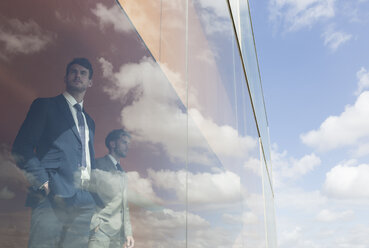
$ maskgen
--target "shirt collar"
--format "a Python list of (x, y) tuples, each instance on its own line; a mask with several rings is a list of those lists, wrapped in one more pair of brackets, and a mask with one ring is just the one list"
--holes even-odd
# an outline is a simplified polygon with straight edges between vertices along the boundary
[(110, 154), (108, 154), (109, 159), (110, 158), (114, 165), (115, 165), (119, 162)]
[[(63, 95), (66, 99), (68, 103), (72, 106), (75, 106), (73, 105), (77, 104), (77, 102), (73, 96), (69, 93), (66, 90), (63, 94)], [(82, 106), (80, 107), (83, 108), (83, 101), (80, 103), (78, 103)]]

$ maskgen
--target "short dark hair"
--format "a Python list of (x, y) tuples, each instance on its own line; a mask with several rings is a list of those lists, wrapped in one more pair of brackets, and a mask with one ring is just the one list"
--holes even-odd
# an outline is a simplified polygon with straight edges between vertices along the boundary
[(105, 143), (106, 147), (110, 150), (110, 142), (115, 141), (116, 141), (122, 137), (123, 136), (125, 136), (129, 138), (131, 137), (129, 133), (123, 129), (116, 129), (114, 130), (113, 130), (107, 135), (105, 139)]
[(93, 69), (91, 64), (87, 58), (82, 58), (82, 57), (80, 58), (75, 58), (70, 62), (68, 64), (66, 68), (66, 75), (68, 75), (70, 68), (72, 65), (77, 64), (84, 67), (89, 70), (89, 79), (91, 79), (93, 74)]

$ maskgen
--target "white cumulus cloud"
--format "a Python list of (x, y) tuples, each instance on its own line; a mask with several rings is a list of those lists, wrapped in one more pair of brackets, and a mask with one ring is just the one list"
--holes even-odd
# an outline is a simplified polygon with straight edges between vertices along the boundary
[(357, 158), (365, 156), (369, 154), (369, 141), (367, 140), (363, 142), (359, 142), (359, 144), (355, 147), (354, 148), (349, 150), (350, 154), (354, 157)]
[(149, 169), (148, 172), (148, 177), (152, 180), (154, 185), (159, 188), (164, 190), (175, 191), (178, 200), (184, 200), (186, 196), (186, 174), (187, 172), (188, 184), (188, 200), (189, 204), (198, 204), (202, 205), (215, 204), (222, 204), (233, 203), (241, 199), (241, 192), (240, 177), (234, 173), (229, 171), (226, 171), (222, 173), (194, 173), (183, 171), (174, 171), (164, 170), (156, 171)]
[(190, 117), (191, 116), (197, 125), (202, 130), (203, 134), (207, 140), (211, 145), (216, 154), (220, 154), (224, 156), (232, 156), (243, 157), (247, 153), (257, 147), (257, 141), (253, 137), (249, 136), (239, 136), (238, 131), (232, 127), (227, 125), (218, 125), (210, 119), (204, 118), (198, 109), (193, 108), (189, 110)]
[(12, 56), (20, 54), (30, 54), (38, 52), (46, 48), (56, 37), (56, 35), (49, 31), (42, 29), (35, 21), (31, 19), (27, 21), (22, 21), (18, 19), (7, 19), (0, 16), (0, 21), (2, 22), (2, 26), (0, 28), (0, 58), (4, 59), (8, 59)]
[(308, 173), (312, 171), (321, 164), (321, 159), (317, 155), (313, 153), (305, 155), (300, 158), (296, 158), (288, 155), (287, 151), (279, 152), (275, 144), (271, 152), (273, 165), (273, 173), (276, 185), (283, 184), (286, 179), (296, 180)]
[(129, 171), (131, 172), (127, 172), (127, 182), (128, 180), (127, 187), (128, 201), (140, 206), (148, 206), (153, 205), (162, 204), (163, 202), (157, 195), (153, 189), (152, 181), (150, 179), (141, 177), (138, 172), (134, 171)]
[(190, 247), (199, 248), (203, 248), (224, 247), (229, 246), (232, 242), (232, 238), (235, 234), (230, 230), (212, 225), (211, 223), (199, 215), (190, 212), (173, 210), (168, 208), (164, 208), (156, 211), (146, 210), (141, 210), (132, 212), (131, 219), (137, 247), (160, 247), (164, 248), (181, 247), (186, 246), (186, 237), (185, 233), (186, 227), (186, 218), (187, 220), (188, 236), (187, 243)]
[(258, 176), (261, 177), (261, 162), (259, 158), (252, 157), (248, 157), (250, 158), (244, 163), (244, 168), (251, 171)]
[(112, 26), (116, 32), (121, 32), (125, 33), (133, 31), (133, 29), (127, 18), (124, 14), (122, 10), (116, 5), (114, 5), (110, 8), (107, 7), (101, 3), (98, 3), (95, 9), (92, 9), (92, 13), (97, 17), (98, 17), (101, 29), (103, 29), (107, 27), (108, 26)]
[(348, 199), (360, 198), (367, 199), (369, 196), (369, 182), (368, 178), (369, 176), (369, 164), (361, 164), (357, 166), (344, 164), (339, 164), (331, 169), (326, 175), (326, 178), (324, 184), (324, 190), (326, 194), (330, 196), (339, 198)]
[[(103, 71), (103, 76), (108, 80), (104, 87), (104, 91), (114, 100), (122, 100), (121, 123), (134, 134), (137, 141), (161, 145), (171, 161), (186, 162), (187, 136), (189, 141), (188, 148), (190, 162), (211, 166), (215, 164), (214, 153), (221, 159), (226, 158), (234, 158), (243, 159), (250, 152), (257, 148), (257, 142), (253, 137), (239, 135), (236, 129), (228, 125), (219, 125), (211, 119), (204, 116), (200, 111), (201, 107), (196, 105), (197, 101), (195, 92), (189, 92), (189, 99), (194, 106), (188, 110), (188, 119), (185, 107), (181, 103), (180, 98), (185, 92), (184, 83), (180, 76), (164, 65), (157, 64), (150, 58), (145, 57), (138, 63), (130, 63), (122, 65), (118, 72), (113, 72), (114, 68), (110, 62), (103, 58), (99, 58)], [(171, 78), (176, 78), (175, 82), (169, 82), (162, 71), (172, 74)], [(177, 91), (175, 91), (171, 83), (175, 83)]]
[(300, 137), (303, 143), (320, 151), (327, 151), (346, 146), (358, 145), (359, 141), (369, 137), (369, 91), (365, 91), (360, 94), (354, 105), (350, 105), (346, 106), (344, 111), (338, 116), (330, 116), (323, 122), (317, 130), (313, 130), (303, 134)]
[(203, 24), (204, 32), (209, 35), (216, 34), (223, 34), (231, 32), (232, 28), (231, 24), (229, 20), (229, 16), (228, 7), (225, 1), (200, 0), (195, 0), (194, 2), (197, 6), (198, 12)]

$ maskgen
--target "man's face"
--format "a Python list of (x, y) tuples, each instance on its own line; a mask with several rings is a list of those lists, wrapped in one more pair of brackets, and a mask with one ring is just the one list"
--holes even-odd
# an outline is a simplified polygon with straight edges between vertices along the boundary
[(68, 73), (65, 77), (65, 81), (67, 90), (69, 91), (76, 92), (80, 93), (86, 91), (87, 89), (88, 88), (92, 86), (92, 81), (89, 77), (89, 70), (86, 68), (78, 64), (73, 64), (69, 69)]
[(115, 145), (114, 150), (117, 155), (122, 158), (126, 157), (126, 155), (128, 151), (128, 147), (130, 140), (130, 138), (126, 136), (121, 136), (118, 140), (114, 141)]

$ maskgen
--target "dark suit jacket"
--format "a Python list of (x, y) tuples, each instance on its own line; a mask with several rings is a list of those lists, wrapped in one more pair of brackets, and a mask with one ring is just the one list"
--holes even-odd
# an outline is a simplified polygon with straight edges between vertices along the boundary
[[(78, 131), (68, 104), (63, 94), (58, 96), (50, 98), (38, 98), (32, 104), (14, 142), (12, 151), (15, 157), (18, 166), (25, 171), (28, 178), (32, 186), (26, 205), (30, 206), (34, 205), (32, 197), (32, 193), (37, 192), (42, 185), (49, 180), (50, 194), (63, 198), (68, 198), (74, 196), (78, 187), (78, 175), (79, 169), (78, 165), (81, 163), (82, 145)], [(84, 112), (89, 130), (89, 145), (91, 161), (91, 169), (94, 169), (94, 151), (93, 142), (95, 126), (94, 122), (90, 116)]]

